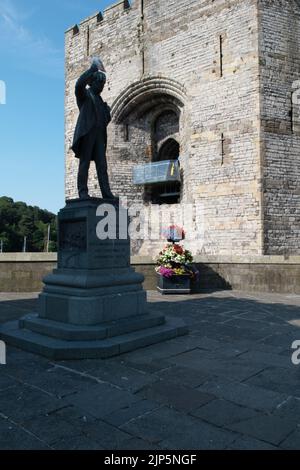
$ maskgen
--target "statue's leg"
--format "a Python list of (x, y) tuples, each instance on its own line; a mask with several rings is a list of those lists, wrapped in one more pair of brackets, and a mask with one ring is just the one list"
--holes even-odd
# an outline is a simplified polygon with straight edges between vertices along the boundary
[(80, 161), (79, 166), (77, 183), (78, 185), (78, 193), (80, 198), (84, 198), (88, 197), (88, 175), (90, 164), (90, 160), (81, 157)]
[(80, 162), (79, 165), (77, 182), (78, 190), (79, 197), (83, 199), (88, 197), (88, 179), (89, 169), (96, 137), (96, 134), (94, 130), (91, 130), (88, 134), (83, 137), (81, 144)]
[(108, 175), (107, 166), (106, 153), (105, 146), (101, 138), (99, 137), (96, 142), (93, 155), (94, 155), (94, 159), (96, 167), (99, 184), (101, 189), (102, 197), (109, 199), (113, 199), (116, 197), (112, 193), (110, 187)]

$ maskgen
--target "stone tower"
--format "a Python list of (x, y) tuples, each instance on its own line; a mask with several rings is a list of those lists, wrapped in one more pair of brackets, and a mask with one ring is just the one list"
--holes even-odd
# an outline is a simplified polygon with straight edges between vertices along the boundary
[[(77, 161), (69, 149), (77, 116), (74, 89), (76, 79), (89, 65), (91, 56), (100, 55), (105, 64), (108, 75), (104, 98), (112, 108), (112, 122), (109, 127), (108, 158), (113, 191), (145, 205), (153, 203), (150, 189), (132, 184), (132, 170), (137, 164), (166, 159), (177, 151), (180, 155), (182, 177), (179, 200), (172, 201), (175, 209), (184, 204), (192, 204), (200, 208), (204, 226), (201, 242), (193, 248), (198, 254), (229, 255), (300, 254), (300, 119), (297, 81), (300, 77), (300, 2), (295, 0), (132, 0), (123, 0), (66, 31), (66, 199), (76, 198)], [(134, 246), (135, 254), (154, 254), (161, 246), (161, 242), (144, 242)], [(91, 194), (98, 195), (96, 180), (92, 174), (90, 181)], [(160, 204), (162, 212), (169, 204)]]

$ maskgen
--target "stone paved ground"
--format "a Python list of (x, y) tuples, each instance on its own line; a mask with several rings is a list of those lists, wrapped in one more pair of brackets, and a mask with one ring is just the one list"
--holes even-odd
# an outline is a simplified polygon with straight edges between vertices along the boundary
[[(182, 297), (162, 297), (153, 291), (147, 294), (154, 308), (163, 310), (166, 314), (184, 318), (190, 327), (190, 335), (106, 360), (65, 361), (55, 363), (41, 357), (8, 347), (8, 364), (0, 367), (0, 449), (7, 449), (210, 449), (300, 449), (300, 366), (294, 366), (291, 361), (291, 343), (300, 338), (300, 295), (248, 294), (231, 291), (219, 292)], [(0, 322), (16, 318), (35, 308), (36, 296), (32, 294), (0, 294)]]

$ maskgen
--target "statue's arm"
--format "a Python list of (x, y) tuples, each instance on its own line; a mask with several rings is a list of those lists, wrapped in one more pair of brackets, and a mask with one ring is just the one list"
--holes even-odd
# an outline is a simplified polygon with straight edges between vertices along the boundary
[(105, 103), (105, 107), (107, 119), (108, 124), (111, 120), (111, 109), (109, 105), (105, 102), (104, 105)]
[[(108, 125), (111, 120), (111, 109), (109, 105), (105, 102), (104, 103), (106, 118), (106, 124)], [(105, 147), (105, 151), (107, 148), (107, 129), (105, 132), (105, 137), (104, 141)]]
[(97, 65), (96, 64), (92, 64), (92, 66), (85, 72), (80, 76), (76, 83), (75, 88), (75, 93), (79, 107), (81, 103), (85, 100), (86, 96), (86, 87), (88, 84), (93, 74), (98, 71)]

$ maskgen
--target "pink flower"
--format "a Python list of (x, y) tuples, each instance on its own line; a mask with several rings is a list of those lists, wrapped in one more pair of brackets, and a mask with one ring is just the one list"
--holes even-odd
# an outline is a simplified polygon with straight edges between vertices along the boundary
[(164, 266), (161, 266), (158, 271), (163, 277), (170, 278), (174, 275), (174, 271), (172, 269), (163, 267)]

